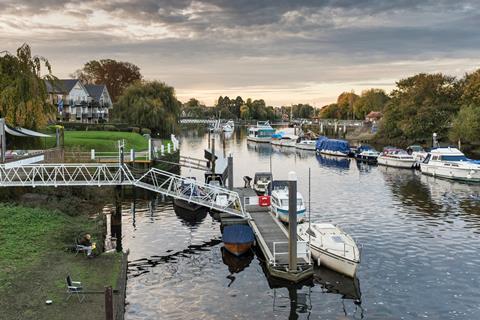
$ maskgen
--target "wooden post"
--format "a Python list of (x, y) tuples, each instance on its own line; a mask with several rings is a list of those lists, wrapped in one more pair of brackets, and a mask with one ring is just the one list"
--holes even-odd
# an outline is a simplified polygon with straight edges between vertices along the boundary
[(212, 145), (211, 152), (212, 160), (211, 158), (212, 166), (212, 172), (213, 178), (215, 175), (215, 164), (216, 160), (215, 151), (215, 139), (216, 138), (212, 137)]
[(297, 271), (297, 178), (295, 172), (291, 171), (288, 175), (288, 181), (289, 203), (289, 241), (288, 245), (289, 259), (289, 271)]
[(105, 289), (104, 293), (105, 295), (105, 319), (108, 320), (112, 320), (114, 319), (113, 308), (113, 291), (111, 286), (106, 286)]
[(233, 190), (234, 183), (233, 172), (233, 156), (230, 152), (228, 159), (228, 188), (229, 190)]

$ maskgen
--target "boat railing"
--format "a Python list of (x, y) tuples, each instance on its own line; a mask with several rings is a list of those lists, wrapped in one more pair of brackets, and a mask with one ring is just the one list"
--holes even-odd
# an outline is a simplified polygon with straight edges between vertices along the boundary
[[(343, 256), (346, 257), (346, 255), (347, 249), (351, 248), (353, 255), (354, 260), (357, 260), (355, 246), (347, 243), (343, 242)], [(324, 246), (323, 242), (324, 243), (323, 239), (324, 235), (322, 235), (318, 238), (320, 238), (320, 246), (322, 247)], [(359, 255), (358, 259), (360, 259), (361, 253), (361, 251), (363, 247), (362, 245), (358, 246), (357, 246), (359, 250)], [(339, 251), (340, 250), (330, 249), (331, 250)], [(355, 240), (354, 242), (356, 243)]]
[[(308, 241), (297, 241), (297, 258), (302, 258), (306, 260), (310, 265), (311, 261), (311, 253), (309, 243)], [(288, 249), (288, 242), (282, 241), (284, 242), (273, 242), (273, 266), (277, 266), (277, 256), (287, 255), (289, 254)], [(287, 250), (288, 251), (279, 251), (276, 246), (280, 246), (285, 247), (286, 244)]]

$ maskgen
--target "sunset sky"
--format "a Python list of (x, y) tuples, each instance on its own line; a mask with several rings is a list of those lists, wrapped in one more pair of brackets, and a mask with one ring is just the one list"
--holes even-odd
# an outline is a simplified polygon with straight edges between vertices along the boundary
[(391, 91), (397, 79), (422, 72), (441, 72), (458, 76), (480, 67), (480, 1), (422, 0), (389, 1), (371, 0), (299, 0), (293, 1), (271, 0), (214, 0), (194, 1), (172, 0), (107, 0), (103, 1), (25, 0), (0, 0), (0, 49), (12, 52), (25, 42), (32, 46), (33, 52), (49, 59), (58, 78), (65, 78), (89, 60), (107, 58), (131, 62), (139, 66), (145, 78), (162, 80), (176, 88), (177, 96), (184, 101), (193, 96), (210, 106), (221, 95), (264, 98), (269, 105), (288, 105), (294, 103), (308, 103), (318, 106), (333, 102), (340, 92), (353, 90), (358, 93), (367, 88), (376, 87)]

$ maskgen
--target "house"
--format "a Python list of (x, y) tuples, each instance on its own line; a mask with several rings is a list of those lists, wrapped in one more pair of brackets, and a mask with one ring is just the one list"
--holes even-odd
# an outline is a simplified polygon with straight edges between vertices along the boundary
[(384, 115), (380, 112), (376, 111), (372, 111), (366, 116), (365, 120), (369, 122), (378, 122), (383, 116)]
[(54, 82), (46, 81), (47, 90), (49, 94), (50, 103), (54, 104), (58, 109), (57, 119), (67, 122), (78, 122), (95, 123), (108, 121), (109, 110), (112, 108), (112, 103), (107, 89), (105, 85), (84, 85), (79, 79), (60, 79)]

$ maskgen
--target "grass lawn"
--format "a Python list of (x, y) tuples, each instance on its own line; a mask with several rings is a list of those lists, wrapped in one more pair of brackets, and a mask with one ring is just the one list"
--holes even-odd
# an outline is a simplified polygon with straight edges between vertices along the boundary
[[(94, 148), (98, 152), (118, 152), (117, 141), (120, 140), (125, 139), (125, 150), (133, 149), (137, 151), (143, 151), (148, 149), (148, 140), (138, 133), (110, 131), (65, 131), (64, 135), (65, 151), (89, 151)], [(47, 145), (53, 145), (55, 142), (55, 138), (47, 138)]]
[[(73, 244), (75, 236), (81, 232), (89, 231), (96, 242), (101, 241), (101, 227), (95, 219), (90, 219), (86, 216), (70, 217), (60, 212), (35, 208), (28, 208), (19, 206), (0, 204), (0, 319), (104, 319), (104, 294), (88, 294), (85, 302), (80, 304), (74, 296), (67, 301), (65, 278), (69, 273), (75, 281), (81, 281), (88, 291), (103, 291), (105, 285), (111, 285), (115, 288), (120, 271), (121, 255), (116, 253), (110, 254), (103, 254), (93, 259), (88, 259), (82, 254), (76, 255), (66, 251), (65, 247)], [(47, 299), (54, 300), (52, 305), (45, 305)]]

